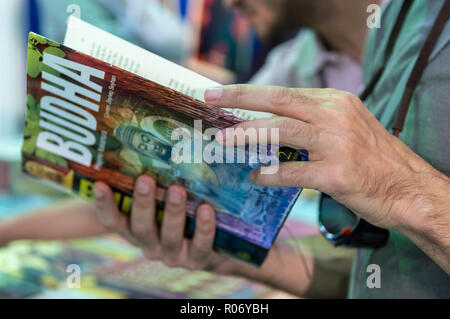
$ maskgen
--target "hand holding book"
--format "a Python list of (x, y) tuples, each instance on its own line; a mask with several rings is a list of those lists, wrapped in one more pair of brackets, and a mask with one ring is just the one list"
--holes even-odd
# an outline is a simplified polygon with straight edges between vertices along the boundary
[(235, 262), (213, 250), (216, 225), (215, 211), (209, 204), (204, 204), (198, 207), (196, 214), (195, 232), (192, 239), (185, 238), (187, 194), (183, 188), (177, 185), (170, 186), (167, 193), (161, 226), (157, 226), (156, 217), (158, 213), (156, 202), (156, 185), (155, 180), (148, 176), (142, 176), (137, 179), (135, 188), (131, 215), (128, 217), (119, 211), (110, 188), (102, 182), (97, 182), (94, 186), (95, 202), (97, 210), (97, 215), (101, 223), (109, 230), (119, 234), (125, 238), (131, 243), (141, 248), (146, 257), (151, 260), (162, 260), (166, 265), (182, 267), (190, 269), (210, 269), (219, 272), (229, 273)]

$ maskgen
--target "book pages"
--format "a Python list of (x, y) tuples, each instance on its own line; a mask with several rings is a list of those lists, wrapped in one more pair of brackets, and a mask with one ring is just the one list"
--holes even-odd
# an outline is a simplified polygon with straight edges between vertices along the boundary
[[(96, 27), (73, 16), (72, 15), (69, 19), (64, 45), (72, 49), (96, 58), (110, 64), (177, 91), (204, 102), (204, 93), (206, 89), (222, 85), (179, 65), (150, 52)], [(250, 120), (260, 118), (266, 118), (272, 116), (269, 113), (257, 112), (245, 110), (231, 109), (226, 109), (237, 116)]]

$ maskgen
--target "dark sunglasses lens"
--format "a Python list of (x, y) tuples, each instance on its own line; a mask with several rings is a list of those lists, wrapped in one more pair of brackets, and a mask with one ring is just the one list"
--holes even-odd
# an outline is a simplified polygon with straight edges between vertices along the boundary
[(321, 224), (325, 231), (331, 235), (339, 236), (341, 235), (345, 235), (353, 230), (359, 222), (359, 218), (352, 212), (347, 208), (337, 202), (327, 195), (322, 194), (320, 203), (319, 212), (319, 220)]
[(359, 218), (350, 210), (337, 202), (330, 197), (322, 193), (319, 206), (319, 224), (322, 234), (335, 245), (343, 245), (349, 247), (355, 247), (378, 248), (384, 246), (389, 237), (389, 231), (372, 225), (364, 220)]

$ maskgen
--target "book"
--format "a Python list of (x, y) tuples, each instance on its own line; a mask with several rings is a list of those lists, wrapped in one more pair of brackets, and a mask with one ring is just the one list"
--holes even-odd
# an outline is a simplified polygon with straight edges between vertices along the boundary
[[(241, 122), (244, 118), (205, 103), (201, 97), (206, 87), (217, 86), (214, 82), (125, 42), (78, 20), (74, 31), (74, 20), (70, 21), (65, 43), (79, 49), (70, 48), (34, 33), (29, 33), (27, 65), (27, 111), (22, 154), (22, 168), (25, 173), (87, 200), (93, 201), (93, 183), (103, 181), (112, 188), (119, 209), (126, 214), (131, 213), (134, 184), (137, 177), (143, 174), (151, 175), (157, 182), (157, 221), (161, 224), (166, 188), (175, 183), (184, 186), (188, 194), (186, 226), (186, 237), (192, 237), (195, 231), (196, 207), (206, 202), (214, 206), (217, 221), (214, 247), (220, 252), (254, 265), (261, 265), (274, 241), (301, 189), (297, 188), (270, 188), (253, 185), (248, 178), (248, 172), (268, 162), (250, 161), (264, 150), (266, 158), (281, 158), (283, 148), (271, 145), (259, 145), (255, 151), (247, 147), (223, 147), (213, 140), (217, 131)], [(307, 152), (290, 150), (289, 155), (298, 160), (307, 160)], [(245, 162), (228, 162), (229, 153), (233, 159), (244, 153)], [(248, 118), (266, 116), (247, 113)], [(196, 154), (212, 156), (214, 160), (202, 157)], [(95, 53), (86, 52), (96, 46)], [(102, 59), (95, 58), (101, 51)]]

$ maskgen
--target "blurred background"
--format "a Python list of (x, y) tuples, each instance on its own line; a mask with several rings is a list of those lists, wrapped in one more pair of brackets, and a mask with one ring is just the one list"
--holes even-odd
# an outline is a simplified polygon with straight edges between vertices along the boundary
[[(0, 222), (30, 213), (64, 199), (68, 196), (26, 177), (20, 171), (20, 151), (25, 115), (26, 45), (28, 32), (32, 31), (59, 42), (63, 42), (67, 18), (73, 14), (90, 23), (144, 48), (224, 84), (247, 82), (261, 67), (271, 49), (280, 43), (293, 37), (295, 33), (282, 35), (279, 40), (268, 45), (261, 42), (248, 22), (236, 10), (225, 8), (222, 0), (1, 0), (0, 5), (0, 35), (4, 45), (0, 53), (1, 76), (0, 81)], [(41, 242), (19, 241), (0, 249), (0, 297), (54, 297), (107, 298), (152, 297), (156, 298), (175, 297), (209, 298), (220, 297), (232, 298), (281, 297), (287, 296), (264, 286), (239, 279), (213, 275), (203, 272), (191, 272), (180, 269), (168, 269), (159, 263), (145, 261), (137, 250), (113, 235), (107, 237), (60, 242)], [(316, 233), (317, 193), (305, 191), (291, 214), (280, 238), (310, 235)], [(83, 275), (83, 289), (68, 289), (63, 283), (67, 276), (66, 266), (73, 263), (81, 265)]]

